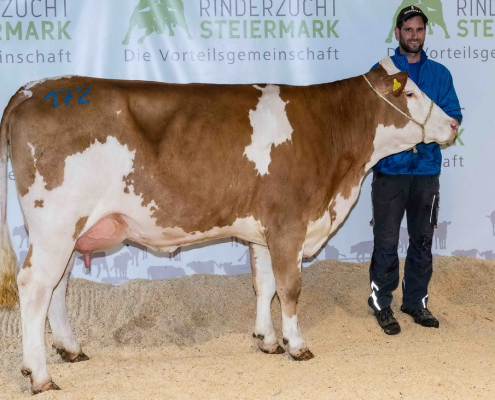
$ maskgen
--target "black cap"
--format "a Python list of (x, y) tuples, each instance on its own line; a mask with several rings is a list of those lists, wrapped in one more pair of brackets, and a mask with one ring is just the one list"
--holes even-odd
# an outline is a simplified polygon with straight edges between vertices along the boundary
[(429, 23), (428, 22), (428, 19), (421, 9), (415, 6), (410, 6), (403, 8), (399, 13), (396, 22), (396, 26), (399, 26), (400, 23), (405, 21), (416, 16), (419, 16), (423, 18), (425, 24)]

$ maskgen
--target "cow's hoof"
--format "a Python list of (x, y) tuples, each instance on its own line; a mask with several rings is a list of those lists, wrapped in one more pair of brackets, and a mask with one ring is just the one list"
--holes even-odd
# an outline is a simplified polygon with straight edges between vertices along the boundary
[(291, 352), (291, 357), (296, 361), (306, 361), (311, 359), (315, 357), (314, 356), (312, 352), (307, 348), (306, 348), (299, 350), (293, 354)]
[(86, 361), (89, 360), (89, 357), (83, 353), (76, 355), (70, 353), (65, 351), (64, 349), (60, 349), (56, 348), (57, 352), (65, 362), (75, 363), (76, 362)]
[(277, 343), (271, 344), (273, 345), (265, 346), (261, 341), (260, 343), (259, 341), (258, 346), (263, 353), (268, 354), (281, 354), (285, 353), (285, 351), (283, 347), (282, 347)]
[(265, 337), (264, 335), (260, 334), (253, 333), (253, 337), (259, 339), (258, 346), (261, 351), (266, 354), (281, 354), (285, 353), (285, 350), (276, 342), (270, 345), (267, 345), (263, 343), (263, 341)]
[(52, 381), (49, 382), (43, 385), (39, 388), (37, 389), (33, 389), (32, 392), (35, 395), (44, 392), (52, 390), (61, 390), (61, 388)]

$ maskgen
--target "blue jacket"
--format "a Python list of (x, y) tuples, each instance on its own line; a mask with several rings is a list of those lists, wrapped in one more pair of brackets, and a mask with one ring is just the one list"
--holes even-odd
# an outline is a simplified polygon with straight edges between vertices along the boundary
[[(449, 116), (455, 118), (460, 122), (462, 121), (462, 115), (458, 99), (453, 84), (452, 77), (448, 69), (439, 63), (428, 59), (426, 53), (422, 51), (421, 56), (419, 76), (418, 82), (414, 81), (422, 91)], [(437, 143), (431, 143), (429, 144), (421, 143), (416, 145), (417, 153), (415, 153), (411, 150), (395, 154), (384, 158), (377, 163), (373, 168), (374, 171), (393, 175), (415, 175), (436, 176), (440, 174), (442, 158), (440, 147)], [(400, 71), (409, 71), (409, 63), (406, 55), (400, 54), (398, 47), (391, 58), (396, 66)], [(377, 64), (371, 69), (374, 69), (379, 65)]]

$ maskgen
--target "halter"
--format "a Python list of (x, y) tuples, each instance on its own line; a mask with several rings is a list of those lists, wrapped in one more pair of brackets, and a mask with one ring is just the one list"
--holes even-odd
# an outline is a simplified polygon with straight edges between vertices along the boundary
[[(421, 127), (422, 131), (422, 142), (424, 142), (426, 137), (425, 132), (425, 127), (431, 115), (434, 104), (433, 100), (431, 100), (429, 111), (424, 122), (422, 124), (410, 116), (400, 109), (387, 99), (375, 89), (364, 74), (362, 75), (368, 84), (378, 96), (382, 98), (386, 102), (403, 115), (411, 121)], [(417, 153), (416, 146), (413, 146), (412, 148), (405, 150), (408, 151), (413, 149), (414, 153)]]

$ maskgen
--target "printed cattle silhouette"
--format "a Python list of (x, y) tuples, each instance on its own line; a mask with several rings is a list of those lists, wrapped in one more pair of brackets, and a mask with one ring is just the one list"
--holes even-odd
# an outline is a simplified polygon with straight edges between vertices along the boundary
[(25, 240), (26, 242), (26, 246), (28, 243), (28, 236), (27, 232), (25, 228), (25, 225), (21, 225), (21, 226), (14, 227), (12, 235), (15, 236), (20, 236), (21, 240), (20, 245), (19, 243), (19, 248), (21, 248)]
[(181, 249), (180, 247), (175, 250), (175, 251), (171, 252), (170, 251), (168, 256), (169, 260), (173, 260), (172, 259), (175, 261), (181, 261)]
[(130, 18), (128, 31), (123, 42), (124, 45), (129, 44), (131, 34), (137, 24), (138, 29), (145, 29), (144, 35), (138, 40), (139, 44), (143, 43), (146, 37), (152, 33), (163, 34), (168, 27), (169, 32), (169, 36), (174, 36), (173, 28), (179, 26), (183, 28), (187, 34), (188, 39), (192, 39), (188, 26), (185, 19), (183, 0), (140, 0), (138, 4), (135, 8)]
[(468, 257), (472, 257), (476, 258), (478, 254), (482, 255), (476, 249), (472, 249), (470, 250), (456, 250), (452, 252), (451, 251), (451, 255), (455, 256)]
[(450, 221), (444, 221), (437, 224), (437, 227), (434, 232), (434, 238), (435, 248), (446, 249), (446, 244), (448, 225), (452, 224), (451, 223)]
[(112, 270), (115, 269), (116, 278), (117, 277), (123, 277), (127, 278), (127, 271), (129, 260), (130, 262), (132, 258), (131, 254), (126, 252), (127, 253), (122, 253), (114, 257)]
[(123, 243), (129, 251), (131, 255), (131, 257), (132, 265), (139, 266), (139, 254), (142, 253), (142, 260), (146, 259), (148, 254), (147, 247), (131, 241), (125, 240)]
[(487, 260), (494, 260), (495, 258), (495, 252), (494, 254), (493, 250), (488, 250), (490, 251), (486, 251), (481, 253), (478, 253), (485, 258)]
[(219, 266), (218, 265), (215, 261), (211, 260), (207, 261), (192, 261), (192, 262), (185, 264), (190, 268), (197, 274), (213, 274), (215, 265)]
[(181, 277), (186, 275), (185, 269), (171, 266), (150, 266), (147, 270), (148, 278), (149, 280), (157, 279), (161, 279), (174, 278)]
[(486, 217), (489, 218), (490, 218), (492, 225), (492, 233), (494, 237), (495, 235), (495, 211), (494, 211), (490, 214), (491, 215)]
[(325, 248), (325, 259), (328, 260), (338, 260), (339, 258), (339, 256), (342, 256), (345, 260), (346, 256), (344, 254), (340, 254), (338, 249), (337, 248), (333, 246), (327, 245)]
[(409, 238), (408, 231), (407, 227), (402, 227), (401, 225), (399, 233), (399, 246), (401, 253), (403, 253), (407, 251), (408, 246), (409, 242)]
[(235, 275), (249, 273), (251, 272), (251, 266), (249, 252), (248, 248), (238, 260), (237, 262), (242, 262), (243, 259), (245, 259), (245, 264), (234, 264), (231, 262), (227, 262), (218, 264), (219, 268), (223, 269), (226, 275)]
[(432, 26), (437, 25), (443, 28), (445, 34), (445, 38), (449, 39), (450, 37), (447, 30), (443, 15), (443, 8), (441, 0), (403, 0), (396, 12), (393, 18), (392, 27), (390, 31), (389, 35), (386, 40), (386, 43), (391, 43), (394, 36), (396, 21), (397, 17), (399, 13), (404, 7), (411, 6), (416, 6), (420, 8), (424, 12), (428, 19), (428, 34), (432, 35), (433, 31)]
[(218, 264), (219, 268), (223, 269), (225, 273), (225, 275), (234, 275), (251, 273), (251, 268), (250, 264), (245, 264), (233, 265), (232, 262), (224, 262), (226, 263), (222, 263)]
[[(99, 252), (95, 252), (91, 254), (91, 268), (89, 269), (83, 268), (84, 274), (91, 275), (94, 267), (96, 266), (98, 268), (98, 272), (96, 278), (99, 278), (102, 269), (106, 271), (109, 278), (110, 274), (106, 258), (106, 254), (103, 250)], [(76, 265), (80, 265), (80, 264), (84, 266), (84, 260), (82, 256), (76, 259)]]
[(364, 241), (366, 242), (361, 242), (355, 245), (351, 246), (350, 253), (356, 253), (356, 259), (359, 263), (361, 256), (361, 258), (364, 263), (366, 255), (367, 254), (369, 254), (370, 260), (373, 250), (373, 241)]

